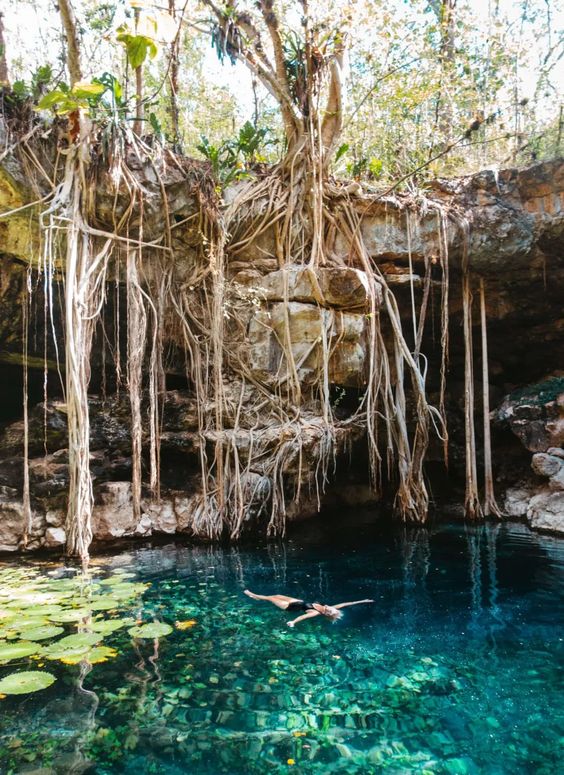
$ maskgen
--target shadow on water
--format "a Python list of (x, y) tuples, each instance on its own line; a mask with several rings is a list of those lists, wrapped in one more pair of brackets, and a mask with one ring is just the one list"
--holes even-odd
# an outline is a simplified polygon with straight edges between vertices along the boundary
[[(393, 530), (358, 519), (327, 521), (323, 526), (307, 523), (293, 531), (286, 542), (249, 543), (235, 547), (163, 545), (94, 558), (93, 575), (102, 581), (118, 571), (150, 586), (118, 613), (134, 622), (167, 622), (173, 630), (164, 637), (131, 638), (125, 626), (105, 636), (103, 641), (118, 653), (100, 664), (57, 665), (57, 683), (38, 694), (2, 699), (0, 727), (0, 771), (18, 773), (42, 766), (53, 773), (84, 772), (88, 765), (95, 773), (259, 773), (270, 772), (331, 773), (555, 773), (560, 765), (559, 740), (563, 732), (561, 707), (564, 541), (532, 534), (523, 525), (495, 524), (467, 527), (451, 524)], [(244, 588), (332, 603), (371, 597), (376, 604), (347, 609), (342, 621), (311, 620), (289, 630), (285, 612), (243, 596)], [(92, 618), (119, 616), (103, 610)], [(0, 679), (15, 666), (0, 667)], [(31, 669), (22, 659), (15, 668)]]

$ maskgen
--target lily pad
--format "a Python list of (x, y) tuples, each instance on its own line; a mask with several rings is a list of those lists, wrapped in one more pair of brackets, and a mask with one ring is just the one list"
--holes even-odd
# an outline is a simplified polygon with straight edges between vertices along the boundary
[(47, 659), (54, 660), (68, 660), (76, 657), (80, 657), (88, 652), (90, 648), (102, 639), (102, 635), (97, 633), (79, 633), (65, 637), (59, 640), (44, 649), (44, 655)]
[(57, 603), (58, 597), (52, 593), (48, 592), (38, 592), (36, 589), (26, 590), (27, 591), (14, 590), (12, 594), (12, 600), (6, 606), (12, 609), (26, 609), (35, 608), (44, 604), (48, 605)]
[(2, 663), (11, 661), (15, 659), (19, 659), (36, 654), (42, 649), (37, 643), (26, 641), (17, 641), (13, 643), (4, 643), (0, 644), (0, 661)]
[(33, 628), (25, 629), (22, 633), (27, 640), (32, 641), (38, 641), (50, 639), (56, 637), (64, 632), (64, 628), (49, 624)]
[(70, 623), (79, 621), (91, 615), (90, 609), (81, 608), (79, 609), (71, 609), (50, 615), (48, 618), (53, 622)]
[(144, 638), (151, 639), (165, 636), (171, 633), (173, 629), (170, 625), (160, 622), (153, 622), (142, 625), (133, 627), (128, 630), (128, 631), (131, 636), (135, 638)]
[(90, 604), (91, 611), (98, 611), (109, 610), (117, 608), (121, 605), (121, 600), (116, 599), (111, 595), (104, 595), (97, 598), (94, 598)]
[(13, 673), (0, 680), (0, 693), (11, 695), (27, 694), (42, 690), (53, 684), (56, 679), (53, 675), (45, 671), (23, 671), (21, 672)]
[(67, 648), (74, 649), (72, 648), (90, 647), (102, 640), (103, 636), (99, 633), (85, 632), (81, 632), (67, 636), (55, 642), (53, 645), (59, 648)]
[(11, 629), (15, 629), (20, 632), (26, 629), (30, 629), (45, 625), (49, 623), (48, 618), (39, 616), (28, 617), (26, 616), (22, 616), (16, 621), (11, 623)]
[(49, 604), (47, 605), (40, 605), (28, 607), (25, 610), (25, 616), (36, 616), (44, 618), (62, 611), (62, 606), (58, 604)]
[(107, 620), (94, 621), (90, 626), (93, 631), (102, 634), (102, 635), (109, 634), (131, 623), (129, 621), (121, 619), (111, 619)]
[(142, 594), (147, 590), (147, 585), (140, 583), (123, 582), (112, 587), (111, 594), (115, 599), (120, 600), (128, 599)]
[(91, 664), (97, 664), (108, 660), (117, 656), (118, 652), (114, 649), (110, 647), (101, 645), (103, 646), (97, 646), (83, 653), (70, 655), (61, 659), (62, 662), (66, 664), (77, 664), (83, 661), (89, 662)]

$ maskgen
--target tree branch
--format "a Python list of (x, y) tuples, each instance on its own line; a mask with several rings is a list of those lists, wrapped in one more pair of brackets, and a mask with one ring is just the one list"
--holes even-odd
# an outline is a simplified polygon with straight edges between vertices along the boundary
[(329, 66), (330, 74), (329, 92), (323, 116), (321, 130), (321, 143), (327, 166), (332, 152), (342, 132), (343, 126), (343, 93), (342, 72), (349, 34), (348, 28), (352, 21), (350, 16), (345, 16), (340, 22), (336, 36)]
[(273, 7), (273, 0), (258, 0), (258, 4), (269, 33), (272, 43), (276, 68), (276, 76), (283, 89), (289, 101), (291, 102), (291, 93), (288, 78), (282, 41), (279, 30), (279, 23)]
[[(265, 53), (258, 30), (247, 14), (234, 14), (232, 23), (236, 25), (239, 30), (243, 32), (250, 46), (244, 49), (234, 51), (234, 55), (239, 61), (243, 62), (262, 83), (267, 90), (276, 100), (280, 106), (288, 140), (299, 133), (299, 120), (292, 101), (286, 79), (281, 82), (275, 69)], [(205, 5), (212, 10), (220, 25), (225, 23), (227, 14), (211, 0), (201, 0)], [(227, 6), (230, 10), (234, 7), (229, 0)]]

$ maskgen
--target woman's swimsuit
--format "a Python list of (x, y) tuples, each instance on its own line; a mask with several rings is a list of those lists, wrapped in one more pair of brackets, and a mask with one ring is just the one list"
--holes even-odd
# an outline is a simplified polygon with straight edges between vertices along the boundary
[(290, 611), (303, 611), (305, 612), (311, 610), (315, 610), (313, 604), (306, 602), (302, 600), (296, 600), (291, 602), (290, 602), (285, 610)]

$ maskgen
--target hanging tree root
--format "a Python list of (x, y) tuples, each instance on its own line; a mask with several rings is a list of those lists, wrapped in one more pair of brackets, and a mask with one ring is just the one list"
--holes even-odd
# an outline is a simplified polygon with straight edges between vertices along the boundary
[[(109, 277), (125, 283), (127, 299), (127, 383), (131, 408), (133, 501), (135, 514), (140, 517), (143, 488), (143, 427), (149, 427), (149, 493), (158, 500), (160, 489), (160, 451), (164, 380), (163, 352), (166, 341), (182, 342), (188, 379), (197, 406), (201, 492), (194, 501), (192, 531), (212, 539), (225, 533), (237, 539), (248, 520), (266, 513), (268, 534), (284, 534), (288, 506), (312, 495), (319, 502), (340, 454), (361, 434), (367, 435), (371, 480), (375, 492), (381, 491), (383, 479), (396, 481), (395, 508), (403, 521), (424, 522), (430, 505), (423, 469), (430, 434), (438, 435), (448, 456), (445, 397), (448, 361), (449, 267), (447, 231), (450, 214), (440, 203), (425, 199), (424, 206), (436, 212), (441, 278), (441, 353), (440, 398), (438, 409), (430, 404), (426, 392), (427, 361), (421, 350), (429, 302), (431, 276), (428, 264), (422, 302), (418, 311), (411, 279), (412, 332), (405, 338), (396, 298), (363, 241), (360, 214), (343, 187), (327, 184), (314, 165), (299, 157), (237, 187), (231, 202), (222, 208), (209, 185), (193, 187), (200, 208), (192, 227), (200, 237), (191, 261), (180, 262), (172, 249), (174, 236), (162, 171), (166, 165), (182, 167), (183, 161), (167, 151), (152, 149), (128, 132), (118, 128), (108, 157), (87, 165), (88, 138), (70, 150), (61, 182), (56, 186), (42, 216), (45, 274), (52, 278), (58, 251), (63, 251), (65, 267), (65, 321), (66, 399), (68, 411), (70, 484), (67, 521), (68, 553), (86, 557), (91, 539), (92, 484), (89, 466), (88, 392), (92, 339), (104, 308)], [(300, 376), (301, 362), (294, 351), (288, 304), (279, 341), (281, 367), (273, 380), (261, 380), (254, 374), (237, 342), (246, 336), (248, 316), (239, 301), (231, 305), (230, 266), (268, 230), (274, 233), (277, 266), (302, 265), (319, 304), (323, 302), (317, 274), (323, 266), (347, 267), (331, 248), (338, 236), (350, 247), (347, 261), (363, 271), (367, 285), (366, 335), (367, 343), (366, 385), (358, 406), (345, 420), (336, 418), (331, 399), (329, 364), (339, 339), (331, 324), (324, 324), (317, 346), (321, 354), (316, 373), (305, 384)], [(479, 516), (474, 433), (471, 296), (467, 254), (463, 261), (467, 475), (466, 509), (469, 517)], [(145, 236), (144, 190), (128, 160), (141, 158), (152, 165), (160, 187), (164, 227), (159, 235)], [(115, 189), (111, 228), (101, 228), (96, 221), (97, 174), (105, 166)], [(490, 454), (486, 478), (486, 511), (498, 514), (493, 497)], [(123, 377), (118, 329), (113, 353), (118, 388)], [(486, 365), (485, 312), (482, 308), (483, 358)], [(285, 301), (290, 298), (286, 278)]]

